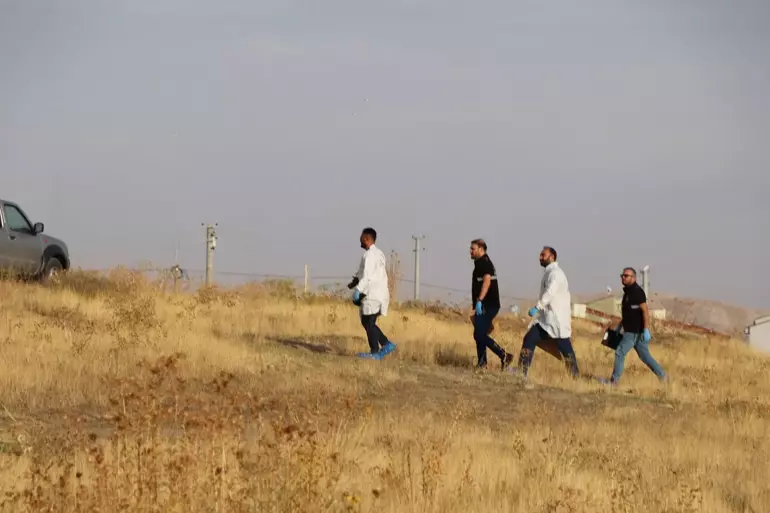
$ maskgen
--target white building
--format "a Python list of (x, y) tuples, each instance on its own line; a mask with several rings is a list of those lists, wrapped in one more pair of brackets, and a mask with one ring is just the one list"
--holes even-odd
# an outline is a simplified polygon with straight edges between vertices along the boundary
[(751, 346), (759, 350), (770, 353), (770, 316), (765, 316), (757, 319), (744, 330), (746, 337), (746, 342)]

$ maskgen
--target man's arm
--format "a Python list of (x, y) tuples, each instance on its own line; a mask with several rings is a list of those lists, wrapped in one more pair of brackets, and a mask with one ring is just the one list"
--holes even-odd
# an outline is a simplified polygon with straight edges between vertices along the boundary
[(563, 281), (563, 274), (556, 272), (550, 272), (546, 285), (546, 289), (542, 295), (536, 306), (537, 310), (542, 310), (552, 302), (555, 292), (559, 286)]
[(375, 263), (374, 262), (374, 256), (371, 252), (367, 252), (365, 256), (364, 256), (362, 268), (359, 272), (359, 280), (355, 288), (362, 294), (368, 294)]
[(642, 311), (642, 328), (645, 329), (649, 330), (650, 323), (649, 320), (649, 312), (648, 305), (645, 300), (645, 302), (640, 303), (640, 307)]
[(483, 277), (483, 280), (481, 289), (479, 294), (478, 301), (483, 301), (487, 294), (492, 280), (491, 274), (486, 273)]
[(645, 291), (641, 288), (637, 288), (633, 298), (633, 303), (638, 305), (642, 312), (642, 330), (649, 330), (650, 325), (649, 320), (649, 311), (647, 301), (647, 297)]

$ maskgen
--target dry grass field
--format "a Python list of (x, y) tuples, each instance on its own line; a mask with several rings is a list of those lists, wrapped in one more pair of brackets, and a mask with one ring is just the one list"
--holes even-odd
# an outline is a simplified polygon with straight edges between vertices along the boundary
[[(622, 388), (609, 390), (593, 378), (611, 373), (613, 353), (599, 344), (600, 327), (576, 323), (575, 345), (584, 379), (571, 380), (560, 362), (543, 352), (536, 353), (529, 386), (509, 373), (472, 371), (475, 350), (467, 313), (398, 306), (380, 324), (399, 348), (381, 363), (353, 356), (367, 347), (352, 303), (316, 296), (302, 297), (286, 287), (267, 285), (172, 296), (134, 274), (117, 270), (108, 278), (75, 272), (46, 287), (0, 281), (0, 511), (127, 512), (488, 512), (756, 512), (770, 512), (770, 359), (754, 354), (741, 344), (655, 331), (652, 351), (669, 373), (672, 381), (664, 386), (630, 353)], [(502, 317), (494, 336), (517, 356), (526, 321)]]

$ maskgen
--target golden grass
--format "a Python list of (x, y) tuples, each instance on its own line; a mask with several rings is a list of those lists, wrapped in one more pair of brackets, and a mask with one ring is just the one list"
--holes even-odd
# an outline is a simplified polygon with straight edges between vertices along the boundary
[[(362, 361), (352, 355), (367, 348), (354, 305), (334, 298), (298, 295), (286, 286), (253, 286), (231, 291), (207, 290), (194, 295), (171, 296), (135, 274), (119, 270), (107, 279), (77, 272), (48, 287), (0, 282), (0, 483), (3, 488), (2, 511), (265, 512), (371, 511), (384, 512), (763, 512), (770, 511), (770, 441), (770, 359), (750, 351), (743, 344), (655, 331), (652, 351), (672, 378), (665, 387), (631, 353), (621, 389), (611, 391), (591, 378), (610, 374), (613, 354), (598, 343), (601, 328), (575, 321), (574, 341), (584, 379), (572, 381), (560, 362), (541, 351), (536, 354), (529, 387), (508, 373), (472, 371), (475, 349), (467, 314), (434, 308), (396, 307), (379, 323), (399, 348), (383, 362)], [(502, 316), (493, 336), (517, 356), (525, 322)]]

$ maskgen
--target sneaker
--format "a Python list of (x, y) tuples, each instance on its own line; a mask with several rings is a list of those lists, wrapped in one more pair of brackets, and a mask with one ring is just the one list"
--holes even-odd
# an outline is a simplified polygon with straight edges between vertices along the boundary
[(357, 356), (364, 359), (372, 359), (377, 360), (381, 359), (381, 355), (379, 353), (363, 352), (361, 353), (357, 353)]
[(504, 357), (504, 358), (501, 359), (501, 370), (504, 370), (509, 367), (512, 362), (514, 358), (514, 355), (510, 353), (506, 353)]
[(597, 378), (597, 380), (600, 384), (605, 385), (616, 387), (619, 385), (610, 379), (602, 378)]
[(378, 354), (379, 354), (380, 358), (381, 358), (389, 354), (396, 349), (396, 345), (393, 342), (389, 342), (381, 348)]

